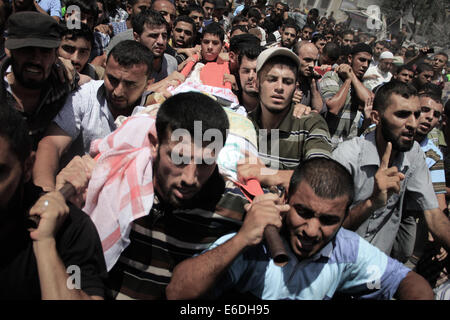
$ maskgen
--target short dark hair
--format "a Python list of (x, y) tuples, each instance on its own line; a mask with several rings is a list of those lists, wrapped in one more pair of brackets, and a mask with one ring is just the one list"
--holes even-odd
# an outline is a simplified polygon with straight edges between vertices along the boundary
[(91, 48), (93, 47), (94, 43), (94, 38), (92, 30), (84, 23), (80, 23), (80, 28), (73, 28), (71, 29), (66, 27), (62, 29), (63, 31), (62, 35), (63, 39), (64, 37), (68, 39), (69, 40), (75, 41), (79, 38), (82, 38), (86, 40), (91, 44)]
[(328, 42), (324, 47), (322, 51), (322, 55), (326, 55), (329, 59), (335, 62), (338, 60), (341, 54), (341, 47), (337, 44), (333, 42)]
[(203, 30), (202, 35), (202, 39), (207, 34), (212, 34), (218, 36), (222, 43), (224, 40), (225, 32), (220, 24), (216, 22), (213, 22), (207, 25)]
[(257, 58), (262, 51), (261, 47), (257, 46), (247, 46), (249, 47), (245, 47), (239, 52), (238, 57), (238, 61), (239, 65), (240, 65), (244, 56), (251, 60), (253, 60), (257, 59)]
[(258, 47), (260, 46), (260, 42), (259, 38), (252, 34), (246, 33), (248, 34), (243, 34), (237, 35), (231, 38), (230, 40), (229, 51), (231, 51), (237, 54), (239, 54), (240, 50), (241, 50), (246, 47)]
[(32, 140), (29, 134), (29, 129), (26, 121), (22, 115), (16, 110), (12, 101), (7, 99), (0, 102), (0, 137), (4, 138), (8, 142), (10, 150), (18, 159), (22, 165), (29, 156), (32, 150)]
[(312, 189), (318, 197), (326, 199), (334, 199), (338, 197), (346, 196), (348, 197), (347, 208), (352, 204), (354, 196), (354, 184), (352, 176), (346, 168), (338, 162), (332, 159), (323, 157), (315, 157), (305, 161), (295, 168), (289, 184), (288, 196), (289, 198), (294, 195), (302, 181), (305, 181)]
[(147, 79), (152, 74), (153, 70), (152, 64), (153, 62), (153, 55), (151, 51), (145, 46), (137, 41), (131, 40), (124, 40), (115, 45), (109, 53), (107, 57), (107, 62), (112, 55), (119, 65), (127, 67), (135, 65), (145, 64), (147, 67)]
[(397, 67), (396, 72), (396, 74), (399, 74), (401, 71), (406, 70), (407, 70), (414, 73), (414, 71), (411, 65), (407, 64), (403, 64), (403, 65)]
[(203, 0), (202, 3), (202, 7), (203, 7), (205, 3), (210, 3), (214, 5), (215, 8), (216, 5), (215, 0)]
[(419, 74), (426, 71), (434, 71), (433, 67), (427, 63), (421, 63), (417, 65), (416, 70), (416, 74)]
[(186, 15), (181, 15), (177, 17), (173, 23), (173, 25), (174, 29), (178, 22), (185, 22), (191, 24), (193, 29), (193, 33), (194, 37), (196, 33), (197, 32), (195, 22), (193, 19)]
[(319, 16), (319, 10), (316, 8), (312, 8), (308, 13), (317, 17)]
[(401, 82), (397, 80), (394, 80), (389, 82), (382, 85), (376, 92), (375, 97), (373, 103), (373, 109), (383, 114), (390, 102), (390, 99), (393, 94), (397, 94), (406, 99), (410, 98), (418, 95), (417, 91), (412, 85)]
[(204, 15), (204, 11), (202, 7), (199, 5), (195, 3), (190, 3), (192, 4), (189, 4), (186, 10), (188, 15), (193, 12), (197, 12), (202, 14), (203, 15)]
[(312, 43), (316, 43), (320, 40), (325, 40), (326, 42), (326, 37), (321, 33), (318, 33), (314, 34), (314, 35), (311, 40)]
[(239, 14), (235, 16), (232, 20), (231, 25), (233, 26), (241, 22), (246, 22), (248, 21), (247, 17), (241, 14)]
[(441, 52), (436, 53), (434, 56), (435, 57), (439, 55), (444, 56), (448, 62), (448, 54), (446, 54), (446, 53), (441, 51)]
[(236, 25), (231, 28), (230, 35), (232, 35), (234, 31), (239, 30), (243, 32), (248, 33), (248, 27), (244, 25)]
[(170, 32), (170, 26), (161, 14), (157, 11), (148, 8), (143, 10), (135, 16), (131, 20), (133, 31), (140, 35), (141, 35), (144, 30), (144, 25), (155, 26), (166, 26), (168, 35)]
[(441, 87), (440, 86), (433, 83), (426, 83), (418, 92), (419, 97), (428, 97), (438, 103), (442, 103), (442, 97), (443, 91)]
[(282, 23), (282, 30), (284, 30), (288, 28), (292, 28), (295, 29), (296, 33), (297, 34), (298, 34), (300, 30), (298, 26), (295, 22), (289, 21)]
[(256, 18), (258, 21), (261, 20), (261, 14), (259, 10), (255, 8), (251, 8), (248, 10), (247, 17), (248, 19), (252, 18)]
[(222, 135), (223, 139), (223, 143), (225, 143), (226, 138), (229, 127), (229, 121), (225, 111), (218, 102), (204, 94), (195, 92), (178, 93), (170, 97), (162, 103), (157, 113), (156, 122), (157, 137), (160, 144), (170, 137), (166, 137), (168, 129), (172, 131), (179, 129), (185, 129), (194, 137), (194, 121), (201, 121), (202, 135), (209, 129), (218, 129)]
[(303, 31), (304, 29), (308, 28), (312, 30), (313, 30), (313, 32), (315, 31), (315, 27), (313, 25), (309, 24), (305, 24), (301, 30)]
[(352, 30), (348, 29), (345, 30), (341, 32), (342, 37), (344, 37), (344, 35), (349, 34), (350, 34), (354, 36), (354, 32)]

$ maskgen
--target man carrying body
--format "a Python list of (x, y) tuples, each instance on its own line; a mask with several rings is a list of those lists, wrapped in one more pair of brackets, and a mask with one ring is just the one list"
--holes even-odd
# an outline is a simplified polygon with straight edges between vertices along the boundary
[(362, 83), (362, 77), (367, 70), (372, 56), (372, 50), (368, 45), (360, 43), (356, 45), (352, 48), (351, 54), (347, 56), (347, 62), (340, 65), (332, 71), (326, 73), (320, 82), (319, 89), (327, 108), (325, 116), (329, 129), (333, 146), (334, 149), (339, 142), (349, 139), (358, 135), (359, 125), (361, 114), (360, 110), (365, 103), (372, 94)]
[[(72, 205), (67, 203), (59, 192), (48, 193), (42, 196), (42, 190), (30, 182), (34, 158), (31, 147), (32, 143), (25, 121), (15, 109), (2, 101), (0, 111), (0, 165), (2, 169), (2, 178), (0, 182), (0, 280), (0, 300), (67, 300), (102, 299), (105, 295), (105, 281), (107, 276), (101, 244), (95, 226), (86, 214)], [(40, 220), (37, 229), (29, 230), (26, 221), (28, 214), (39, 216)]]
[[(398, 82), (389, 82), (381, 87), (376, 93), (371, 114), (371, 121), (377, 125), (376, 130), (369, 133), (363, 137), (357, 137), (341, 143), (333, 153), (333, 157), (345, 166), (353, 175), (355, 187), (355, 199), (347, 217), (343, 224), (345, 228), (355, 231), (361, 236), (387, 254), (390, 254), (398, 232), (404, 205), (409, 209), (422, 211), (429, 229), (432, 234), (448, 248), (450, 243), (450, 223), (447, 217), (441, 211), (433, 189), (427, 164), (423, 152), (418, 144), (413, 141), (421, 111), (416, 91), (411, 86)], [(408, 202), (404, 202), (404, 196), (408, 190)]]
[(298, 82), (299, 84), (299, 89), (302, 93), (301, 105), (308, 107), (320, 113), (323, 107), (323, 101), (320, 93), (318, 89), (318, 83), (314, 73), (314, 67), (318, 61), (319, 53), (318, 49), (313, 43), (305, 42), (295, 44), (294, 51), (298, 56), (300, 61), (299, 78)]
[(194, 42), (196, 38), (196, 26), (194, 21), (190, 17), (186, 16), (180, 16), (175, 19), (174, 26), (172, 33), (172, 46), (174, 50), (176, 50), (175, 58), (176, 58), (178, 64), (182, 63), (186, 59), (194, 54), (198, 52), (197, 48), (193, 48)]
[[(312, 157), (325, 157), (330, 156), (331, 148), (327, 126), (322, 117), (316, 113), (312, 113), (299, 119), (293, 116), (294, 107), (292, 100), (296, 88), (297, 74), (301, 64), (297, 55), (287, 48), (271, 48), (265, 50), (258, 56), (256, 70), (260, 105), (248, 115), (257, 130), (258, 138), (258, 152), (263, 163), (255, 164), (250, 163), (238, 165), (238, 172), (241, 179), (255, 178), (260, 181), (263, 185), (272, 186), (282, 185), (287, 189), (293, 169), (299, 164)], [(265, 167), (270, 165), (270, 169)]]
[(34, 170), (34, 179), (35, 183), (47, 190), (52, 190), (55, 185), (55, 178), (58, 171), (60, 158), (73, 142), (77, 141), (69, 153), (71, 157), (88, 153), (93, 140), (103, 137), (116, 129), (114, 122), (119, 115), (129, 116), (135, 107), (140, 101), (142, 95), (150, 82), (152, 70), (152, 55), (144, 46), (131, 40), (121, 42), (115, 46), (108, 57), (104, 81), (90, 81), (69, 97), (64, 106), (55, 118), (48, 130), (45, 137), (40, 143), (36, 156), (36, 164)]
[[(353, 198), (352, 177), (341, 165), (331, 159), (315, 158), (306, 161), (294, 171), (289, 187), (288, 204), (284, 204), (280, 198), (271, 194), (256, 197), (252, 204), (246, 206), (247, 212), (244, 222), (238, 233), (224, 236), (218, 240), (202, 254), (184, 261), (175, 268), (172, 280), (166, 290), (168, 299), (214, 298), (232, 287), (240, 292), (248, 292), (260, 299), (277, 300), (285, 299), (294, 300), (332, 299), (336, 292), (368, 299), (390, 299), (394, 296), (398, 299), (433, 299), (433, 294), (430, 287), (423, 278), (389, 257), (353, 233), (341, 227)], [(281, 233), (290, 259), (284, 267), (277, 266), (268, 255), (266, 246), (262, 242), (264, 228), (268, 225), (283, 227)], [(372, 268), (378, 272), (374, 278)], [(287, 212), (283, 218), (282, 212)]]

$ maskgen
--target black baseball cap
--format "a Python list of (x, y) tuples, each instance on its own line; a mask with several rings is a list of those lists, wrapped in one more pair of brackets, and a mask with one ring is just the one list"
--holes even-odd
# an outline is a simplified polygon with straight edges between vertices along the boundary
[(12, 14), (8, 19), (7, 34), (7, 38), (5, 42), (5, 47), (8, 49), (17, 49), (25, 47), (32, 47), (55, 48), (59, 47), (61, 40), (61, 36), (63, 29), (51, 16), (36, 12), (26, 11)]

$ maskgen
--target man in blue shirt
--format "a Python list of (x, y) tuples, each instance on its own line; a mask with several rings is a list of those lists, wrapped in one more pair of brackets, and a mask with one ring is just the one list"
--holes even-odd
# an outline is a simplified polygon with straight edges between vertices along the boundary
[[(166, 291), (168, 299), (190, 299), (207, 296), (215, 297), (229, 289), (234, 288), (241, 292), (248, 292), (261, 299), (330, 299), (338, 292), (361, 298), (380, 299), (390, 299), (394, 296), (399, 299), (433, 299), (433, 293), (425, 279), (374, 247), (354, 233), (341, 228), (353, 198), (353, 179), (347, 170), (334, 160), (323, 158), (315, 158), (305, 162), (295, 170), (290, 182), (288, 198), (288, 204), (284, 204), (275, 194), (266, 194), (255, 198), (252, 203), (246, 206), (247, 213), (243, 224), (237, 234), (226, 235), (218, 240), (204, 253), (184, 261), (175, 268), (171, 282)], [(265, 245), (262, 241), (264, 229), (268, 225), (273, 225), (279, 228), (283, 227), (281, 233), (290, 259), (285, 266), (276, 265), (269, 256)], [(283, 224), (283, 212), (287, 212)]]

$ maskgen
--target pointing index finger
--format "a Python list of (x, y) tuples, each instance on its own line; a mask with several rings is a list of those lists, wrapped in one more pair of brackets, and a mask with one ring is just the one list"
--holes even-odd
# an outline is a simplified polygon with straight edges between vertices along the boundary
[(386, 146), (385, 152), (381, 160), (380, 168), (385, 169), (387, 169), (389, 164), (389, 160), (391, 155), (392, 147), (392, 143), (390, 142), (388, 142)]

